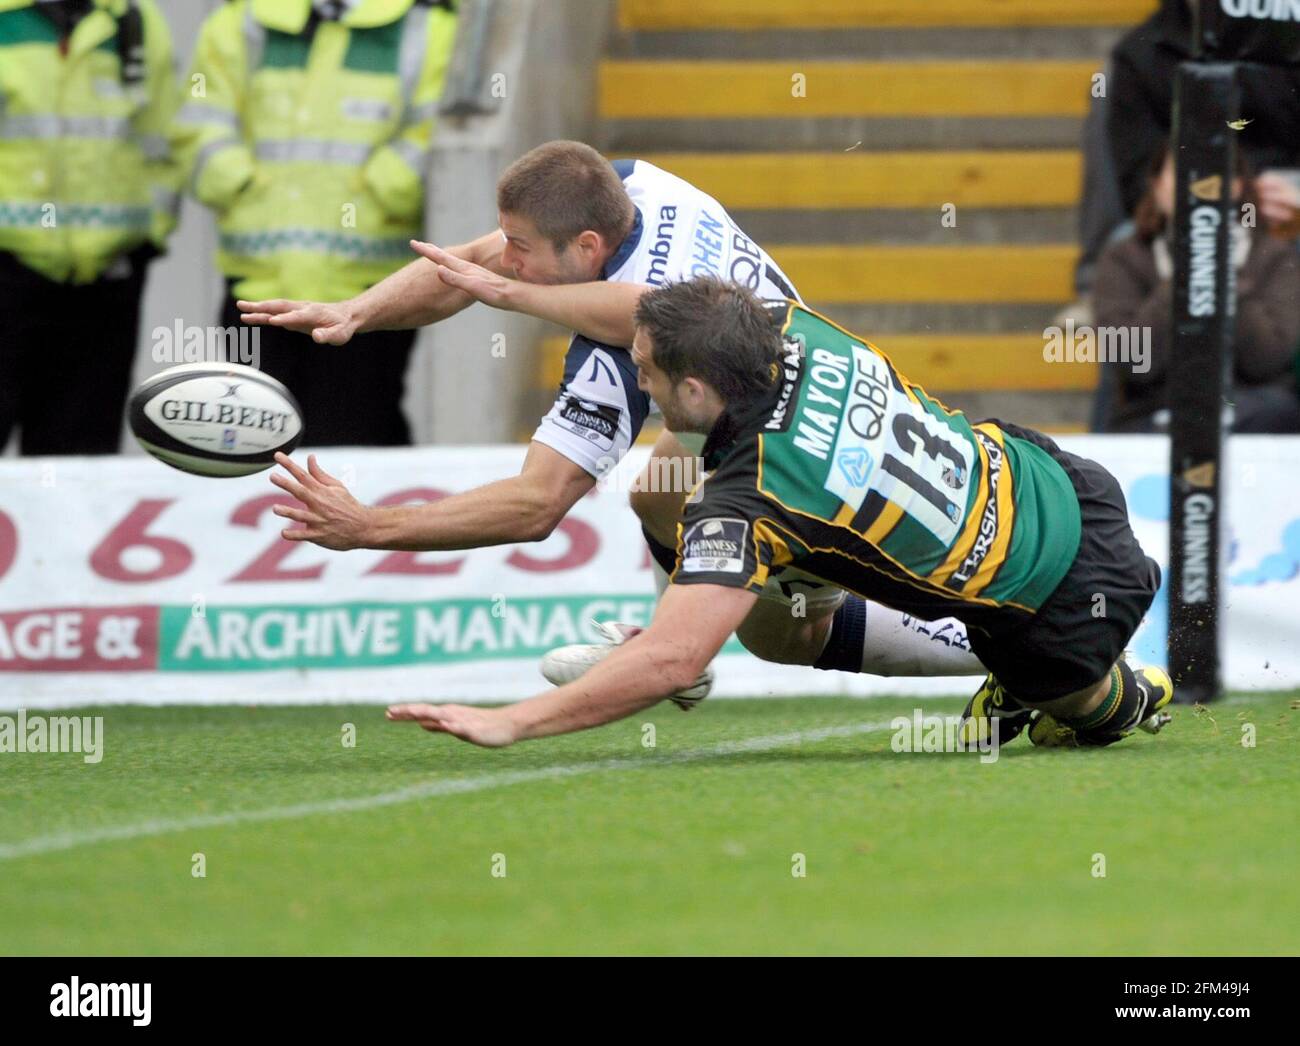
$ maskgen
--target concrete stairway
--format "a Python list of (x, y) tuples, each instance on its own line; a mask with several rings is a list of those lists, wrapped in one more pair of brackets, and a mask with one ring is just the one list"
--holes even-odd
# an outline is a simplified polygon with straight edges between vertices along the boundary
[[(1042, 361), (1043, 329), (1071, 297), (1082, 162), (1078, 145), (1091, 82), (1122, 29), (1151, 13), (1156, 0), (816, 0), (619, 0), (619, 28), (599, 75), (599, 146), (610, 156), (641, 156), (686, 178), (719, 198), (747, 231), (773, 253), (813, 305), (877, 343), (915, 380), (971, 414), (1002, 416), (1062, 432), (1084, 427), (1096, 378), (1095, 367)], [(541, 378), (556, 379), (562, 345), (548, 345)]]

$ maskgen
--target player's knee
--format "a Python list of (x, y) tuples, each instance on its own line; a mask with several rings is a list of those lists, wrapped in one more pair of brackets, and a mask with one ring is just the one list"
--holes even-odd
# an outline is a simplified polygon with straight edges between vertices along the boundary
[(791, 618), (788, 627), (774, 628), (770, 619), (742, 624), (735, 634), (746, 650), (763, 660), (774, 663), (796, 665), (813, 665), (817, 657), (808, 623)]
[(629, 505), (643, 524), (647, 524), (654, 515), (654, 500), (656, 495), (648, 491), (640, 489), (633, 489), (629, 494)]
[(635, 489), (629, 493), (629, 503), (633, 511), (651, 536), (661, 543), (670, 547), (675, 545), (676, 528), (679, 506), (671, 497), (659, 492)]

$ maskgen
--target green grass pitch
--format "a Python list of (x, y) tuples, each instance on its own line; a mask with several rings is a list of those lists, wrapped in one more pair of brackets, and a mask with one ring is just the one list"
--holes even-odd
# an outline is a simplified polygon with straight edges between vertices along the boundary
[[(1173, 724), (1156, 738), (1141, 733), (1106, 751), (1036, 751), (1022, 737), (986, 766), (973, 754), (899, 754), (891, 750), (888, 721), (917, 707), (914, 699), (713, 700), (687, 715), (666, 704), (601, 730), (489, 752), (384, 720), (377, 706), (100, 708), (76, 711), (105, 717), (104, 759), (86, 766), (79, 755), (0, 754), (0, 953), (450, 953), (1293, 954), (1300, 950), (1296, 871), (1300, 864), (1300, 714), (1295, 693), (1236, 696), (1202, 711), (1178, 706)], [(957, 713), (960, 699), (921, 702), (926, 713)], [(356, 747), (342, 744), (344, 723), (356, 724)], [(1256, 746), (1242, 746), (1243, 724), (1254, 725)], [(194, 854), (203, 854), (206, 876), (192, 875)], [(643, 745), (647, 722), (655, 727), (655, 747)]]

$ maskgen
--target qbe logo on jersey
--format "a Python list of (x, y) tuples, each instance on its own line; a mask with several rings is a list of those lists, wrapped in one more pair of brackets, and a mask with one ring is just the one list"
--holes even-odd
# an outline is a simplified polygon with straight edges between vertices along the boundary
[(618, 433), (622, 415), (621, 408), (612, 405), (583, 400), (572, 394), (568, 394), (558, 412), (558, 422), (577, 435), (606, 450), (611, 449)]
[(695, 523), (686, 531), (683, 541), (682, 569), (687, 572), (707, 572), (742, 573), (744, 569), (744, 553), (749, 524), (746, 520), (729, 518), (714, 518)]

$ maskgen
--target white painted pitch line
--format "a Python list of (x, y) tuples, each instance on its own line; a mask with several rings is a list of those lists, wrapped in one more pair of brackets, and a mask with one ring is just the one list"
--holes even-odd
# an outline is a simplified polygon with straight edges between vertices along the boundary
[(766, 751), (839, 737), (848, 737), (891, 729), (891, 722), (881, 721), (728, 741), (675, 754), (651, 755), (641, 758), (616, 758), (564, 765), (432, 781), (377, 794), (175, 819), (161, 819), (79, 832), (67, 831), (0, 845), (0, 861), (67, 850), (100, 843), (124, 841), (184, 831), (367, 810), (436, 797), (477, 792), (510, 785), (610, 771), (644, 770), (667, 764), (689, 763), (734, 754)]

